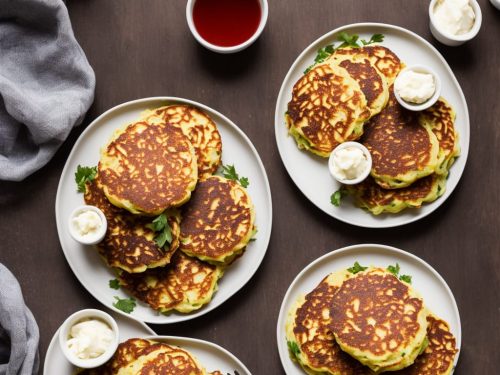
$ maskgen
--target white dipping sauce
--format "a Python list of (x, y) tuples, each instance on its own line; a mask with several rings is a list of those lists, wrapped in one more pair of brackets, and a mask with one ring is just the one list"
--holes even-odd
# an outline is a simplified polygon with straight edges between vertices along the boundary
[(72, 219), (72, 223), (76, 231), (80, 236), (84, 236), (91, 235), (97, 233), (102, 225), (102, 221), (98, 214), (94, 211), (90, 210), (86, 210), (81, 212)]
[(81, 321), (71, 327), (67, 344), (69, 350), (79, 359), (87, 359), (96, 358), (103, 354), (112, 343), (114, 336), (113, 332), (107, 324), (100, 320), (94, 319)]
[(399, 74), (394, 84), (394, 87), (398, 94), (405, 102), (419, 104), (426, 102), (428, 100), (434, 95), (436, 88), (435, 80), (432, 74), (426, 73), (421, 73), (410, 70), (408, 70)]
[(345, 147), (334, 152), (332, 160), (333, 173), (341, 180), (351, 180), (357, 178), (365, 172), (368, 166), (368, 162), (362, 150), (356, 147)]
[(459, 35), (464, 34), (471, 30), (475, 21), (475, 13), (468, 0), (442, 0), (437, 2), (433, 12), (437, 26), (441, 30), (453, 35)]

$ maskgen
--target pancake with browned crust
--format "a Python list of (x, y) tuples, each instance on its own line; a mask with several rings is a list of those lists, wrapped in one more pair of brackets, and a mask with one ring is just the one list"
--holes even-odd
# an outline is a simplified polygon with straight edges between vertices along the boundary
[(426, 318), (428, 314), (421, 297), (417, 295), (410, 285), (401, 281), (391, 273), (380, 268), (369, 268), (344, 281), (331, 300), (330, 314), (332, 318), (330, 328), (334, 335), (337, 343), (341, 349), (374, 371), (378, 372), (399, 370), (412, 364), (426, 344), (427, 322)]
[(362, 52), (361, 54), (362, 49), (358, 49), (358, 54), (354, 48), (352, 54), (334, 53), (327, 61), (343, 68), (348, 72), (350, 76), (358, 82), (362, 91), (366, 98), (368, 106), (370, 110), (370, 117), (380, 112), (385, 106), (389, 97), (388, 85), (385, 77), (370, 61)]
[(178, 206), (190, 199), (191, 191), (195, 188), (197, 180), (197, 162), (194, 148), (186, 135), (178, 128), (164, 124), (151, 125), (145, 122), (136, 122), (116, 132), (107, 146), (102, 150), (98, 168), (101, 187), (112, 204), (125, 209), (135, 214), (152, 215), (157, 215), (169, 208)]
[(439, 141), (440, 149), (438, 165), (435, 173), (446, 175), (454, 160), (460, 153), (460, 147), (458, 141), (458, 134), (454, 126), (456, 115), (455, 111), (447, 101), (441, 97), (435, 104), (420, 114), (420, 121), (429, 125)]
[(363, 132), (363, 123), (370, 115), (365, 96), (358, 82), (352, 78), (346, 70), (334, 64), (324, 63), (314, 67), (296, 82), (292, 91), (292, 95), (285, 118), (289, 132), (295, 139), (299, 148), (304, 149), (323, 157), (328, 157), (333, 149), (338, 145), (346, 141), (358, 139)]
[(323, 374), (344, 375), (370, 375), (371, 371), (339, 348), (330, 329), (333, 317), (330, 313), (330, 307), (334, 296), (344, 280), (353, 275), (345, 271), (339, 271), (329, 275), (322, 280), (317, 287), (304, 297), (300, 297), (288, 314), (286, 324), (286, 330), (288, 345), (292, 358), (297, 361), (308, 374), (315, 375)]
[(156, 341), (133, 338), (119, 344), (117, 350), (111, 359), (105, 364), (97, 368), (85, 370), (78, 372), (79, 375), (169, 375), (205, 375), (206, 371), (194, 356), (186, 350), (179, 347)]
[(198, 171), (199, 178), (205, 176), (214, 174), (221, 163), (222, 147), (221, 137), (219, 133), (216, 125), (210, 117), (202, 111), (190, 105), (186, 105), (174, 104), (147, 111), (142, 115), (146, 122), (155, 124), (164, 123), (180, 128), (192, 143), (197, 155)]
[(385, 76), (388, 86), (392, 84), (399, 73), (403, 69), (404, 65), (396, 54), (388, 48), (380, 45), (376, 45), (372, 46), (367, 46), (359, 48), (341, 48), (336, 50), (334, 54), (341, 55), (361, 55), (366, 58), (369, 59), (373, 66)]
[(255, 210), (246, 189), (235, 181), (219, 176), (212, 176), (205, 179), (200, 180), (191, 200), (183, 208), (182, 213), (180, 250), (189, 255), (216, 264), (228, 264), (237, 256), (242, 253), (252, 236), (255, 222)]
[(427, 336), (429, 343), (424, 352), (418, 356), (414, 364), (408, 368), (392, 373), (395, 375), (448, 375), (452, 373), (455, 357), (458, 351), (456, 347), (456, 339), (450, 331), (448, 323), (437, 317), (430, 315), (427, 318), (428, 323)]
[(173, 256), (170, 264), (166, 267), (151, 269), (139, 274), (133, 274), (121, 272), (118, 277), (121, 285), (138, 299), (146, 303), (154, 309), (163, 313), (173, 310), (186, 313), (199, 309), (210, 301), (217, 289), (217, 283), (223, 274), (223, 267), (215, 266), (188, 256), (178, 251)]
[(399, 189), (384, 189), (374, 181), (372, 177), (369, 177), (359, 184), (351, 185), (345, 185), (344, 187), (354, 198), (356, 204), (360, 207), (366, 209), (376, 216), (385, 212), (392, 213), (396, 213), (408, 208), (419, 208), (424, 202), (432, 202), (444, 194), (446, 187), (446, 177), (441, 175), (433, 174), (432, 175), (422, 178), (407, 187)]
[(152, 217), (143, 217), (132, 214), (128, 211), (117, 207), (111, 204), (99, 186), (100, 175), (94, 181), (86, 184), (86, 191), (84, 195), (85, 203), (100, 208), (107, 220), (107, 231), (103, 240), (97, 245), (99, 252), (110, 267), (116, 267), (131, 273), (142, 272), (149, 268), (161, 267), (169, 263), (172, 256), (179, 246), (180, 224), (180, 216), (178, 210), (170, 210), (165, 213), (168, 217), (168, 223), (171, 229), (172, 241), (161, 249), (154, 240), (156, 235), (148, 226), (152, 222)]
[(372, 118), (365, 124), (363, 137), (361, 141), (370, 151), (373, 160), (371, 174), (377, 183), (384, 188), (388, 189), (401, 188), (408, 186), (417, 180), (433, 173), (436, 169), (438, 162), (439, 143), (430, 125), (419, 121), (418, 115), (403, 108), (397, 101), (391, 87), (389, 101), (386, 107), (377, 115)]

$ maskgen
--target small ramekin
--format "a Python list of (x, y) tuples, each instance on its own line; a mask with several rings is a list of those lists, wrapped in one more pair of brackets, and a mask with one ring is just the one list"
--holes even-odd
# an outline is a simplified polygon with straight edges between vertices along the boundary
[(431, 74), (434, 78), (435, 87), (435, 91), (431, 98), (426, 101), (422, 103), (418, 104), (407, 102), (401, 98), (395, 87), (396, 87), (396, 84), (393, 85), (394, 94), (396, 98), (400, 105), (409, 110), (414, 111), (422, 111), (429, 108), (436, 103), (439, 98), (441, 94), (441, 81), (439, 76), (430, 68), (426, 66), (420, 65), (413, 65), (402, 69), (396, 78), (395, 83), (400, 75), (405, 72), (410, 70), (415, 72), (422, 73), (426, 73)]
[[(369, 150), (362, 144), (358, 142), (350, 141), (339, 144), (331, 153), (328, 162), (329, 171), (332, 177), (339, 182), (346, 185), (353, 185), (361, 182), (368, 177), (371, 171), (372, 165), (372, 158)], [(334, 154), (338, 151), (348, 147), (354, 147), (360, 149), (363, 153), (367, 161), (367, 165), (366, 169), (358, 178), (354, 179), (343, 179), (336, 175), (333, 166), (333, 162)]]
[(205, 40), (198, 32), (194, 23), (193, 16), (193, 10), (196, 0), (187, 0), (186, 15), (188, 25), (191, 32), (197, 41), (206, 48), (217, 53), (226, 54), (235, 53), (245, 49), (255, 42), (262, 33), (267, 22), (268, 14), (268, 0), (259, 0), (261, 8), (261, 17), (259, 25), (257, 29), (251, 37), (244, 42), (238, 45), (226, 47), (213, 44)]
[(490, 2), (493, 6), (499, 10), (500, 10), (500, 0), (490, 0)]
[(446, 45), (451, 46), (457, 46), (462, 44), (474, 38), (478, 33), (480, 29), (482, 22), (482, 15), (480, 7), (476, 0), (469, 0), (471, 6), (475, 14), (475, 21), (473, 26), (470, 31), (464, 34), (458, 35), (454, 35), (443, 30), (439, 29), (439, 25), (437, 23), (434, 15), (434, 11), (436, 4), (439, 0), (431, 0), (429, 6), (430, 28), (432, 35), (440, 42)]
[[(85, 245), (94, 245), (102, 241), (106, 233), (107, 229), (107, 221), (105, 216), (103, 212), (98, 208), (94, 206), (88, 205), (81, 205), (74, 209), (71, 214), (68, 221), (68, 226), (70, 234), (74, 240)], [(72, 221), (80, 212), (90, 210), (96, 212), (101, 220), (102, 225), (96, 233), (89, 235), (81, 236), (76, 230), (73, 225)]]
[[(80, 368), (94, 368), (100, 366), (109, 360), (115, 352), (119, 343), (119, 329), (115, 319), (103, 311), (95, 309), (85, 309), (76, 312), (67, 318), (61, 326), (59, 330), (59, 344), (63, 353), (70, 363)], [(69, 338), (71, 327), (79, 322), (88, 319), (97, 319), (106, 323), (111, 329), (114, 335), (113, 341), (105, 352), (97, 358), (85, 359), (81, 359), (77, 357), (71, 352), (67, 346), (67, 342)]]

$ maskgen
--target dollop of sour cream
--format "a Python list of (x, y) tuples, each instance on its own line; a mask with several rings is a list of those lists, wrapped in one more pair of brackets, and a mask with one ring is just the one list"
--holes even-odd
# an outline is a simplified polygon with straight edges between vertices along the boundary
[(98, 214), (94, 211), (90, 210), (85, 210), (77, 214), (72, 220), (73, 225), (77, 233), (82, 236), (86, 236), (94, 234), (99, 230), (102, 225), (102, 221)]
[(443, 31), (447, 32), (453, 35), (459, 35), (467, 33), (473, 27), (475, 20), (475, 13), (468, 0), (440, 0), (436, 5), (433, 12), (437, 26)]
[(90, 319), (88, 320), (80, 321), (71, 327), (67, 344), (68, 349), (79, 359), (89, 359), (96, 358), (103, 354), (112, 343), (114, 336), (112, 329), (107, 324), (100, 320), (96, 319)]
[(366, 169), (368, 165), (367, 159), (362, 150), (356, 147), (346, 147), (335, 151), (331, 160), (334, 175), (335, 174), (340, 180), (350, 180), (358, 178)]
[(431, 98), (435, 92), (436, 88), (435, 80), (432, 74), (428, 73), (424, 73), (408, 70), (399, 74), (395, 82), (394, 87), (398, 94), (405, 102), (417, 104), (423, 103)]

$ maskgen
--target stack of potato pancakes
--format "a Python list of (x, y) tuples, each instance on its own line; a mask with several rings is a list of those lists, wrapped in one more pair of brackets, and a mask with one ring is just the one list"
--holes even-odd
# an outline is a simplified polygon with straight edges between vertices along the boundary
[(460, 152), (457, 132), (454, 126), (456, 114), (448, 102), (442, 97), (430, 108), (421, 112), (411, 112), (400, 106), (393, 94), (393, 82), (404, 65), (393, 51), (381, 45), (375, 45), (356, 48), (339, 48), (326, 60), (314, 66), (295, 83), (285, 118), (288, 129), (299, 147), (322, 157), (328, 157), (335, 147), (346, 141), (358, 141), (365, 145), (371, 153), (373, 162), (371, 176), (360, 184), (345, 186), (345, 190), (353, 196), (357, 205), (376, 215), (385, 212), (396, 213), (408, 207), (419, 207), (425, 202), (432, 202), (444, 193), (449, 169)]
[(209, 116), (192, 106), (176, 104), (146, 111), (138, 121), (117, 130), (102, 151), (95, 179), (86, 184), (84, 199), (87, 204), (96, 206), (104, 212), (109, 224), (104, 240), (98, 246), (98, 251), (108, 266), (116, 270), (120, 285), (137, 298), (162, 313), (174, 310), (185, 313), (198, 309), (211, 301), (226, 267), (242, 253), (255, 232), (255, 210), (246, 189), (234, 180), (214, 175), (221, 164), (222, 142), (216, 124)]
[(291, 358), (298, 362), (307, 374), (358, 375), (371, 375), (386, 372), (397, 375), (446, 375), (451, 373), (457, 351), (456, 342), (447, 323), (430, 312), (417, 292), (405, 281), (385, 269), (374, 267), (352, 268), (330, 273), (307, 295), (299, 297), (288, 313), (286, 325), (286, 334)]

